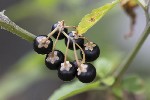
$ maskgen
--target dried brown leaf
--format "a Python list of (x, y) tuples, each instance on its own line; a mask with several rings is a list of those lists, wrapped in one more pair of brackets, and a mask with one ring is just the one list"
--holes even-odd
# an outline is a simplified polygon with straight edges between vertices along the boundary
[(130, 29), (129, 34), (128, 32), (125, 36), (125, 38), (131, 37), (133, 34), (133, 32), (134, 26), (136, 22), (136, 14), (134, 10), (138, 5), (136, 1), (137, 0), (122, 0), (121, 2), (121, 6), (122, 6), (124, 10), (130, 18), (131, 22), (130, 23)]

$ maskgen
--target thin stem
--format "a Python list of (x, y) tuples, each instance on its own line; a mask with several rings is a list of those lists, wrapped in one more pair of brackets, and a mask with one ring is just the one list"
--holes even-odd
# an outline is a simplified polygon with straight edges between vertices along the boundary
[(76, 29), (78, 27), (74, 26), (64, 26), (64, 28), (72, 28)]
[(52, 57), (54, 57), (54, 51), (59, 37), (61, 32), (59, 30), (59, 32), (56, 39), (52, 49)]
[(146, 19), (147, 25), (150, 19), (149, 12), (150, 0), (148, 0), (147, 4), (144, 11), (145, 11), (145, 12)]
[(48, 34), (48, 38), (50, 38), (59, 28), (58, 27), (58, 25), (55, 29)]
[(88, 38), (84, 37), (78, 37), (84, 39), (88, 42), (90, 42), (90, 40)]
[(67, 56), (68, 52), (69, 42), (70, 44), (70, 39), (68, 37), (68, 40), (66, 50), (65, 54), (64, 63), (66, 65)]
[(58, 39), (60, 35), (61, 32), (59, 30), (59, 32), (56, 39), (54, 44), (53, 47), (52, 51), (54, 51), (55, 48), (58, 41)]
[(121, 68), (118, 72), (117, 74), (116, 72), (116, 80), (114, 84), (115, 85), (117, 85), (120, 80), (125, 72), (126, 72), (129, 67), (129, 66), (135, 57), (142, 46), (149, 34), (150, 30), (150, 23), (148, 23), (148, 24), (144, 30), (144, 32), (143, 32), (141, 37), (139, 39), (135, 46), (131, 52), (120, 66), (119, 68)]
[(73, 39), (67, 35), (63, 30), (62, 32), (67, 38), (72, 40), (74, 45), (74, 42), (75, 44), (76, 45), (77, 45), (82, 52), (83, 56), (82, 63), (85, 63), (85, 54), (83, 50), (78, 44), (73, 41)]
[(81, 51), (83, 55), (82, 63), (85, 63), (85, 54), (82, 48), (76, 43), (75, 43), (79, 48)]
[(71, 39), (72, 38), (68, 36), (67, 33), (66, 34), (63, 30), (62, 32), (66, 37)]
[(80, 67), (79, 59), (78, 58), (76, 50), (75, 43), (73, 42), (74, 53), (75, 59), (77, 63), (78, 67)]

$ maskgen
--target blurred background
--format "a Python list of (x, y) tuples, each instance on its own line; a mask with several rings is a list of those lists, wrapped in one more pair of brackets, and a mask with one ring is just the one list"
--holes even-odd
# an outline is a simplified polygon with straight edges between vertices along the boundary
[[(57, 72), (48, 70), (44, 64), (44, 56), (39, 55), (33, 52), (32, 44), (4, 30), (0, 30), (0, 100), (46, 100), (55, 90), (59, 88), (61, 84), (65, 84), (57, 77)], [(89, 13), (93, 9), (101, 6), (113, 0), (0, 0), (0, 11), (6, 10), (5, 14), (13, 21), (18, 25), (23, 28), (36, 35), (43, 34), (47, 34), (51, 31), (51, 26), (58, 21), (65, 20), (65, 23), (70, 26), (75, 25), (77, 26), (80, 21), (85, 14)], [(130, 19), (119, 5), (117, 5), (100, 21), (88, 31), (85, 35), (87, 37), (92, 41), (98, 44), (101, 49), (101, 57), (104, 57), (114, 59), (119, 56), (120, 58), (117, 63), (121, 63), (122, 61), (131, 50), (134, 46), (141, 34), (145, 26), (145, 18), (143, 10), (139, 7), (135, 10), (137, 14), (137, 21), (134, 30), (134, 35), (126, 40), (124, 37), (124, 35), (129, 32)], [(149, 59), (150, 57), (149, 49), (150, 51), (150, 38), (148, 38), (142, 47), (142, 48), (136, 57), (131, 65), (130, 69), (128, 70), (128, 74), (138, 74), (145, 82), (147, 85), (150, 81), (149, 79), (150, 63)], [(64, 51), (65, 49), (64, 41), (63, 40), (58, 43), (58, 48)], [(150, 86), (146, 85), (147, 87), (147, 95), (149, 92)]]

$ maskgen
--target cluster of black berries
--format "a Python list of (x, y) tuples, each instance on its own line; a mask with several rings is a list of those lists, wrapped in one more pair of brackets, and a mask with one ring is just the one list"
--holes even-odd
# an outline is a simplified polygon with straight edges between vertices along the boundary
[[(45, 64), (49, 69), (54, 70), (58, 70), (58, 76), (61, 80), (66, 81), (70, 81), (74, 79), (75, 77), (76, 76), (81, 82), (86, 83), (92, 82), (95, 79), (96, 75), (96, 70), (94, 66), (91, 64), (86, 62), (90, 62), (95, 60), (99, 57), (100, 53), (100, 49), (99, 48), (95, 43), (91, 42), (86, 38), (84, 36), (80, 35), (75, 31), (69, 32), (68, 34), (68, 29), (66, 29), (72, 26), (66, 26), (64, 25), (64, 21), (59, 21), (59, 22), (53, 25), (51, 31), (52, 32), (47, 35), (40, 35), (35, 38), (33, 45), (34, 50), (39, 54), (47, 54), (45, 60)], [(62, 40), (60, 39), (65, 39), (65, 43), (67, 47), (66, 46), (66, 51), (65, 55), (60, 51), (59, 50), (55, 50), (55, 48), (57, 40)], [(73, 50), (74, 50), (75, 61), (71, 62), (66, 60), (67, 57), (68, 49)], [(83, 59), (78, 59), (76, 51), (76, 50), (80, 49), (81, 51), (80, 50), (81, 58)], [(56, 39), (54, 45), (51, 37), (52, 36)], [(84, 43), (86, 39), (86, 41), (88, 42)], [(75, 28), (73, 25), (72, 28)]]

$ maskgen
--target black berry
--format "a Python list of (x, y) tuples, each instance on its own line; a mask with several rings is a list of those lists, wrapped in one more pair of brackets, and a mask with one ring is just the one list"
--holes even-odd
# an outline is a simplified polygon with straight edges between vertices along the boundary
[[(65, 38), (65, 36), (61, 31), (58, 39), (60, 40)], [(56, 39), (59, 33), (59, 30), (57, 30), (53, 35), (54, 38)], [(58, 23), (57, 23), (53, 25), (51, 29), (52, 32), (56, 27), (57, 27)], [(62, 31), (65, 31), (63, 32), (68, 33), (68, 29), (66, 28), (62, 29)]]
[(55, 52), (51, 52), (48, 54), (47, 55), (45, 59), (45, 64), (49, 69), (54, 70), (58, 69), (61, 64), (62, 63), (64, 59), (64, 55), (61, 51), (57, 50), (53, 51)]
[(74, 79), (77, 71), (75, 67), (71, 62), (67, 61), (66, 64), (68, 65), (66, 65), (63, 63), (62, 62), (58, 70), (58, 76), (61, 80), (66, 81), (70, 81)]
[[(99, 48), (95, 43), (91, 42), (89, 43), (84, 44), (83, 50), (85, 54), (85, 60), (88, 62), (94, 61), (95, 60), (99, 57), (100, 53), (100, 49)], [(83, 57), (82, 52), (80, 52), (81, 56), (82, 57)]]
[[(83, 47), (84, 41), (84, 39), (78, 37), (81, 37), (78, 35), (73, 31), (72, 32), (68, 33), (69, 37), (73, 38), (75, 42), (76, 43), (81, 47)], [(69, 43), (70, 41), (69, 45), (69, 49), (73, 50), (73, 42), (70, 38), (69, 41), (70, 39)], [(66, 36), (65, 41), (66, 46), (67, 45), (68, 39)], [(79, 49), (77, 45), (76, 48), (77, 49)]]
[(49, 54), (47, 53), (51, 52), (53, 46), (53, 42), (51, 38), (47, 39), (47, 36), (45, 35), (41, 35), (37, 36), (34, 40), (33, 45), (34, 52), (35, 51), (39, 54)]
[(85, 64), (81, 64), (81, 67), (83, 68), (78, 68), (78, 71), (76, 75), (79, 80), (84, 83), (89, 83), (93, 81), (95, 79), (96, 75), (96, 70), (94, 66), (92, 64), (88, 63), (83, 63)]

